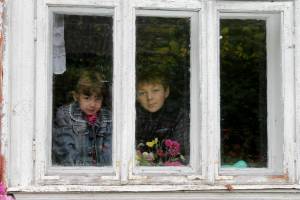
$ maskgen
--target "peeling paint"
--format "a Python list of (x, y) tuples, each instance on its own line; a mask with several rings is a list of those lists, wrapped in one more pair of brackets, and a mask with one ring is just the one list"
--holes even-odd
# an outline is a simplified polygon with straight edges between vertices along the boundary
[[(80, 192), (84, 193), (95, 192), (157, 192), (169, 192), (170, 195), (173, 191), (211, 191), (217, 193), (225, 189), (229, 191), (246, 190), (274, 190), (277, 188), (287, 191), (295, 188), (299, 194), (300, 188), (299, 184), (292, 185), (288, 185), (283, 181), (288, 181), (289, 177), (287, 173), (283, 175), (262, 177), (258, 177), (249, 182), (250, 176), (244, 176), (240, 179), (243, 184), (238, 185), (226, 184), (231, 183), (236, 184), (239, 176), (218, 176), (218, 172), (214, 172), (213, 166), (219, 165), (218, 160), (212, 160), (211, 174), (193, 175), (185, 177), (173, 176), (175, 174), (163, 174), (166, 176), (157, 177), (149, 175), (144, 170), (144, 173), (135, 173), (133, 166), (133, 160), (128, 159), (128, 164), (122, 166), (122, 160), (116, 161), (116, 175), (114, 180), (111, 176), (103, 176), (100, 178), (74, 176), (67, 182), (62, 182), (60, 176), (42, 176), (41, 178), (44, 182), (38, 183), (32, 186), (20, 183), (11, 185), (16, 186), (20, 185), (20, 187), (12, 187), (8, 189), (13, 192), (43, 193), (52, 192)], [(157, 9), (155, 10), (170, 8), (170, 10), (179, 10), (182, 8), (189, 10), (198, 10), (201, 6), (201, 1), (195, 0), (184, 1), (170, 0), (161, 0), (156, 2), (151, 0), (145, 0), (138, 4), (142, 8)], [(26, 121), (26, 114), (31, 112), (34, 105), (32, 101), (19, 101), (12, 106), (13, 115), (22, 116)], [(104, 5), (102, 1), (90, 0), (83, 1), (81, 0), (71, 0), (67, 1), (53, 0), (44, 0), (51, 5), (84, 5), (89, 6)], [(3, 18), (0, 17), (0, 66), (1, 73), (0, 78), (0, 112), (3, 104), (2, 96), (3, 76), (3, 63), (2, 59), (3, 53)], [(120, 184), (119, 180), (121, 176), (129, 176), (129, 185), (125, 181)], [(3, 12), (4, 0), (0, 0), (0, 16)], [(215, 180), (217, 183), (206, 183), (207, 177)], [(263, 10), (267, 4), (263, 7), (254, 9)], [(81, 181), (81, 185), (72, 185)], [(104, 1), (109, 5), (110, 5), (110, 0)], [(291, 171), (289, 173), (290, 177), (294, 176)], [(118, 16), (118, 24), (122, 18)], [(1, 136), (2, 130), (2, 123), (0, 126)], [(36, 133), (42, 132), (44, 130), (38, 130)], [(269, 184), (271, 185), (262, 185), (262, 183)], [(44, 187), (38, 184), (45, 184)], [(278, 9), (283, 8), (279, 5)], [(130, 165), (129, 169), (125, 168)], [(43, 162), (40, 166), (44, 166)], [(15, 177), (19, 176), (16, 173)], [(171, 2), (173, 6), (169, 5)], [(128, 185), (121, 185), (123, 183)], [(127, 161), (126, 159), (123, 163)], [(291, 181), (290, 183), (295, 183)]]
[(232, 191), (234, 189), (232, 185), (230, 184), (226, 184), (225, 187), (228, 191)]
[[(4, 0), (0, 0), (0, 114), (0, 121), (1, 119), (0, 126), (0, 130), (1, 142), (2, 140), (2, 125), (3, 109), (2, 111), (3, 105), (3, 93), (2, 89), (3, 83), (3, 47), (4, 43), (3, 24), (3, 18), (4, 2), (5, 2)], [(2, 152), (2, 141), (0, 144), (0, 152)]]
[(288, 181), (289, 179), (288, 175), (286, 174), (282, 175), (275, 175), (270, 177), (271, 180), (278, 179), (280, 179)]

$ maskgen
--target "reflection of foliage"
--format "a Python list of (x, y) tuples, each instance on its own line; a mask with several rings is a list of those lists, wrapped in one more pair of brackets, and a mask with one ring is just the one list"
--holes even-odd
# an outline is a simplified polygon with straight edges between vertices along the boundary
[(256, 167), (266, 167), (267, 142), (266, 121), (267, 116), (266, 77), (266, 25), (264, 20), (237, 20), (227, 19), (221, 21), (221, 33), (222, 37), (221, 44), (221, 114), (222, 140), (222, 163), (234, 162), (239, 159), (243, 159), (250, 163), (255, 163)]
[[(112, 17), (87, 16), (64, 15), (65, 30), (64, 37), (65, 41), (67, 70), (63, 75), (54, 75), (54, 104), (53, 108), (55, 109), (60, 105), (68, 103), (73, 100), (70, 94), (77, 82), (82, 70), (93, 70), (102, 72), (105, 76), (108, 83), (108, 87), (110, 88), (112, 84), (111, 77), (112, 79)], [(109, 101), (110, 97), (106, 102), (110, 108)]]
[(189, 18), (172, 18), (150, 17), (137, 17), (137, 35), (136, 48), (137, 54), (136, 56), (137, 70), (141, 70), (141, 68), (155, 68), (165, 72), (170, 77), (171, 87), (171, 94), (170, 98), (183, 101), (188, 104), (189, 100), (189, 83), (190, 51), (190, 22)]

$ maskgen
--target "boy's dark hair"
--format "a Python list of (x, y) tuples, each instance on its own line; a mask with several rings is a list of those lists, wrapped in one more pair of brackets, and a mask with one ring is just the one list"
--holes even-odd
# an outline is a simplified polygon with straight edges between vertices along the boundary
[(157, 68), (144, 68), (137, 71), (136, 81), (137, 83), (136, 85), (138, 86), (139, 84), (150, 83), (150, 84), (154, 83), (161, 84), (166, 90), (170, 85), (167, 73)]
[(101, 97), (103, 97), (104, 93), (104, 80), (103, 75), (98, 72), (94, 71), (84, 71), (80, 76), (74, 91), (73, 94), (77, 96), (80, 94), (86, 95), (87, 96), (91, 96), (92, 94), (96, 94), (96, 96)]

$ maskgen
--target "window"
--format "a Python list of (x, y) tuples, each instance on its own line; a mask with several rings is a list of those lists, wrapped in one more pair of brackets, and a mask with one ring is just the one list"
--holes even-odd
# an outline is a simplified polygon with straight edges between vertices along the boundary
[[(285, 108), (284, 95), (280, 89), (289, 82), (282, 82), (282, 76), (285, 72), (280, 73), (283, 65), (282, 55), (283, 51), (280, 47), (282, 43), (277, 42), (283, 39), (284, 32), (280, 31), (280, 14), (275, 12), (273, 13), (229, 13), (221, 10), (220, 15), (220, 81), (220, 146), (220, 153), (221, 165), (219, 171), (222, 176), (237, 175), (236, 181), (240, 181), (244, 178), (249, 182), (256, 181), (256, 177), (261, 177), (264, 173), (266, 181), (277, 182), (271, 179), (272, 175), (279, 174), (284, 175), (286, 158), (283, 153), (285, 151), (284, 138), (284, 129), (287, 125), (284, 119), (284, 112)], [(253, 179), (249, 178), (249, 174), (252, 174)], [(243, 120), (247, 120), (244, 124)]]
[(267, 96), (266, 53), (266, 20), (259, 20), (221, 19), (220, 28), (222, 37), (220, 51), (221, 62), (220, 71), (221, 93), (221, 167), (252, 168), (262, 168), (267, 167), (267, 148)]
[[(95, 16), (63, 15), (55, 14), (53, 26), (53, 78), (53, 111), (52, 162), (54, 165), (73, 166), (100, 166), (111, 165), (112, 133), (111, 95), (112, 83), (112, 17)], [(59, 30), (63, 30), (63, 33), (59, 34)], [(87, 119), (88, 123), (84, 123)]]
[[(204, 188), (215, 189), (227, 184), (244, 185), (245, 190), (263, 184), (273, 185), (294, 184), (296, 179), (295, 148), (294, 80), (293, 45), (293, 6), (291, 2), (268, 2), (188, 1), (168, 1), (160, 0), (134, 1), (108, 0), (104, 1), (47, 0), (36, 3), (36, 35), (31, 45), (33, 53), (29, 57), (28, 71), (18, 68), (19, 62), (13, 61), (11, 74), (15, 82), (10, 82), (12, 88), (10, 105), (13, 109), (7, 131), (11, 133), (10, 142), (19, 144), (15, 151), (9, 146), (9, 157), (13, 160), (8, 170), (19, 172), (23, 161), (27, 164), (25, 168), (26, 177), (11, 176), (11, 186), (62, 186), (63, 191), (77, 191), (84, 185), (95, 191), (101, 190), (99, 186), (126, 186), (130, 192), (135, 185), (150, 185), (154, 191), (162, 185), (173, 185), (175, 190), (200, 190)], [(25, 58), (21, 55), (16, 55), (16, 60)], [(88, 77), (94, 77), (91, 84)], [(35, 29), (29, 26), (26, 30)]]
[[(244, 19), (238, 18), (238, 14), (233, 15), (225, 14), (220, 21), (220, 28), (222, 36), (220, 48), (220, 64), (221, 122), (221, 169), (225, 174), (227, 168), (239, 168), (241, 172), (244, 170), (251, 174), (251, 168), (263, 171), (266, 168), (265, 174), (272, 173), (279, 173), (282, 171), (283, 151), (283, 140), (282, 129), (283, 125), (280, 120), (281, 114), (282, 95), (276, 88), (281, 87), (281, 79), (278, 75), (280, 61), (276, 55), (280, 55), (279, 48), (270, 52), (270, 44), (276, 45), (276, 43), (280, 38), (277, 22), (278, 22), (278, 14), (266, 15), (259, 18), (257, 14), (251, 20), (251, 15), (244, 15)], [(250, 171), (245, 170), (248, 167)]]
[(190, 97), (189, 87), (190, 43), (190, 18), (184, 18), (140, 17), (139, 15), (136, 20), (136, 88), (137, 104), (136, 109), (136, 140), (138, 159), (138, 165), (152, 166), (181, 165), (188, 165), (189, 161), (189, 151), (190, 147), (189, 142), (189, 95)]

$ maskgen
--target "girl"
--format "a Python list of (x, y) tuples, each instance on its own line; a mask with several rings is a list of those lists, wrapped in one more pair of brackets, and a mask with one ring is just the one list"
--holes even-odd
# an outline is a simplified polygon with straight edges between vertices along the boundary
[(57, 112), (56, 117), (54, 121), (52, 155), (53, 164), (68, 166), (96, 166), (111, 165), (111, 145), (112, 125), (111, 114), (109, 110), (102, 108), (104, 88), (104, 81), (100, 73), (89, 71), (84, 71), (80, 77), (73, 94), (74, 102), (68, 105), (60, 107)]

